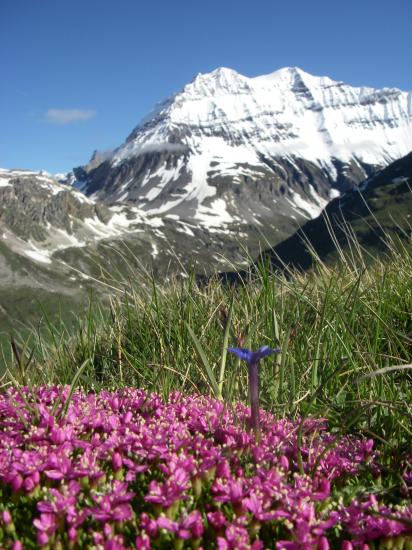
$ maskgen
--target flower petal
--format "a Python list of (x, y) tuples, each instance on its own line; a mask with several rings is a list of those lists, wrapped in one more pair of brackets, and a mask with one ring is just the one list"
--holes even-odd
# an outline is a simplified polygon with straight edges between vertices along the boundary
[(272, 349), (265, 345), (265, 346), (260, 347), (254, 354), (254, 361), (258, 362), (259, 361), (263, 358), (272, 354), (276, 353), (280, 353), (281, 349)]
[(239, 357), (240, 359), (245, 361), (249, 363), (253, 361), (253, 358), (254, 354), (251, 350), (242, 348), (227, 348), (229, 352), (233, 353)]

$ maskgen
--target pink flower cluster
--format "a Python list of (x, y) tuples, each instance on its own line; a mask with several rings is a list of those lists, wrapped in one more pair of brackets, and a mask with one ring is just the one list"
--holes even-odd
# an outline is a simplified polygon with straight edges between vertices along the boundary
[[(299, 448), (298, 423), (275, 419), (272, 414), (260, 410), (261, 435), (258, 441), (247, 429), (250, 410), (242, 404), (229, 405), (205, 396), (187, 396), (173, 392), (166, 404), (156, 395), (137, 389), (127, 388), (114, 392), (87, 393), (75, 391), (65, 411), (68, 388), (42, 387), (33, 391), (11, 389), (0, 397), (0, 547), (17, 549), (36, 539), (39, 547), (122, 549), (178, 548), (259, 549), (267, 548), (288, 549), (368, 548), (366, 542), (391, 537), (408, 536), (408, 524), (401, 519), (411, 517), (412, 507), (390, 508), (379, 503), (373, 493), (373, 474), (379, 471), (372, 441), (348, 436), (339, 439), (328, 431), (325, 419), (305, 420), (302, 441)], [(348, 502), (342, 496), (347, 483), (361, 478), (370, 482), (371, 494)], [(298, 455), (303, 459), (304, 473), (298, 470)]]

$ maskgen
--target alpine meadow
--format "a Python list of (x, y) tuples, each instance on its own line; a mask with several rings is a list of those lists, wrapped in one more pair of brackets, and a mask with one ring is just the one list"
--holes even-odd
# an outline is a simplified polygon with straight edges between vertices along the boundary
[[(273, 6), (266, 0), (257, 0), (256, 6), (216, 4), (137, 5), (129, 0), (116, 5), (108, 0), (63, 5), (47, 0), (36, 8), (21, 0), (22, 11), (6, 0), (0, 42), (7, 74), (0, 111), (8, 125), (0, 176), (0, 548), (7, 550), (37, 549), (157, 550), (412, 550), (412, 92), (381, 84), (400, 71), (410, 7), (404, 0), (395, 0), (391, 11), (367, 0), (360, 6), (349, 0), (348, 14), (319, 0), (312, 6)], [(354, 85), (296, 67), (293, 62), (346, 76)], [(386, 58), (376, 37), (385, 27)], [(121, 145), (120, 130), (130, 132)], [(215, 63), (232, 63), (239, 71)], [(134, 127), (136, 107), (141, 119)], [(95, 142), (91, 157), (86, 147)]]

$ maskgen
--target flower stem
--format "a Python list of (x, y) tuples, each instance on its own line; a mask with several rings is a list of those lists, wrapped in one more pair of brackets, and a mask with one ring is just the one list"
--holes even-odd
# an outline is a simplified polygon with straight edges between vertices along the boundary
[(257, 439), (261, 438), (260, 437), (260, 431), (259, 408), (259, 374), (258, 367), (257, 363), (252, 363), (248, 365), (249, 375), (249, 390), (250, 396), (251, 416), (250, 423), (253, 430)]

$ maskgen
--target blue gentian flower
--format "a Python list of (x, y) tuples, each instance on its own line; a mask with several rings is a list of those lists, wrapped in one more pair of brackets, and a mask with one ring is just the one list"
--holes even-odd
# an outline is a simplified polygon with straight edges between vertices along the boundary
[(251, 408), (251, 428), (255, 431), (256, 437), (260, 437), (259, 406), (259, 373), (258, 369), (259, 361), (265, 357), (275, 353), (280, 353), (281, 349), (272, 349), (267, 346), (263, 346), (254, 352), (248, 349), (242, 348), (228, 348), (228, 351), (235, 354), (242, 360), (246, 361), (248, 365), (249, 377), (249, 389)]
[(246, 361), (249, 364), (258, 364), (261, 359), (274, 353), (279, 353), (281, 349), (272, 349), (267, 346), (261, 346), (258, 350), (254, 352), (248, 349), (242, 348), (228, 348), (228, 350), (238, 356), (242, 360)]

